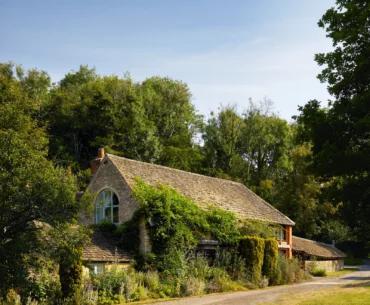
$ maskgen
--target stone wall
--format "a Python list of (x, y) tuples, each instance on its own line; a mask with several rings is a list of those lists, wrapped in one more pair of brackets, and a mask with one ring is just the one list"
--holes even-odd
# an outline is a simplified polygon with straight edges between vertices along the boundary
[[(104, 158), (99, 168), (93, 177), (88, 187), (88, 190), (93, 193), (94, 203), (96, 197), (102, 190), (107, 189), (111, 189), (117, 196), (119, 200), (119, 223), (125, 222), (131, 219), (134, 213), (138, 209), (138, 205), (133, 198), (131, 190), (116, 168), (108, 158)], [(93, 207), (92, 212), (90, 216), (83, 219), (83, 224), (91, 224), (95, 223), (95, 207)]]
[(339, 259), (335, 260), (331, 260), (315, 261), (305, 261), (304, 264), (305, 270), (308, 270), (313, 268), (326, 270), (328, 272), (333, 272), (337, 271), (342, 270), (344, 266), (344, 262), (343, 259)]

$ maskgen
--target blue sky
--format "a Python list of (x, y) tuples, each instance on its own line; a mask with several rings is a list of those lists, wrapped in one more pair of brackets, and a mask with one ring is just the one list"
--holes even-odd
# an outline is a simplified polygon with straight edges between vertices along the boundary
[(55, 82), (60, 80), (66, 72), (78, 69), (80, 64), (88, 64), (102, 74), (123, 74), (128, 71), (135, 80), (140, 81), (154, 75), (166, 76), (184, 81), (188, 84), (193, 95), (193, 102), (200, 113), (206, 114), (222, 105), (235, 104), (241, 112), (246, 108), (250, 97), (255, 101), (267, 98), (273, 101), (275, 111), (287, 119), (297, 113), (297, 107), (314, 98), (326, 101), (329, 97), (325, 86), (315, 78), (320, 69), (313, 59), (315, 53), (330, 50), (331, 44), (323, 30), (317, 27), (317, 21), (328, 8), (334, 4), (334, 0), (193, 0), (99, 1), (95, 0), (35, 1), (0, 0), (0, 62), (12, 61), (27, 68), (36, 67), (47, 71)]

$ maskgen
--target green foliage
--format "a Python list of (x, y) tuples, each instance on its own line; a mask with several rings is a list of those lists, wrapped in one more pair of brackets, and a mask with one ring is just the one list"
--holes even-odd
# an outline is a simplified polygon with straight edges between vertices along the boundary
[(326, 270), (325, 269), (321, 269), (315, 268), (311, 270), (310, 269), (310, 273), (312, 276), (319, 277), (323, 277), (327, 276)]
[(224, 270), (230, 275), (231, 279), (239, 281), (245, 280), (247, 277), (247, 272), (246, 268), (245, 261), (240, 255), (236, 247), (225, 249), (218, 249), (214, 261), (214, 266)]
[(174, 190), (165, 186), (153, 187), (142, 182), (138, 181), (134, 191), (135, 197), (140, 204), (141, 208), (138, 214), (143, 216), (148, 227), (153, 249), (156, 259), (156, 263), (159, 270), (177, 274), (183, 268), (186, 258), (186, 254), (194, 250), (201, 238), (208, 237), (218, 239), (223, 243), (228, 244), (235, 244), (239, 236), (238, 228), (236, 218), (230, 213), (214, 209), (207, 211), (201, 209), (189, 199), (181, 195)]
[(271, 282), (273, 282), (274, 277), (276, 276), (277, 271), (278, 255), (279, 257), (278, 248), (278, 243), (276, 239), (274, 239), (270, 238), (265, 240), (264, 256), (262, 270), (262, 274), (267, 277), (270, 281)]
[(240, 229), (237, 224), (237, 220), (234, 214), (224, 210), (220, 209), (211, 209), (206, 215), (207, 221), (209, 225), (209, 232), (212, 237), (219, 242), (224, 245), (235, 245), (238, 241), (240, 237)]
[(147, 298), (147, 290), (144, 285), (144, 276), (142, 273), (138, 273), (133, 270), (127, 270), (127, 271), (114, 268), (110, 271), (107, 271), (98, 275), (94, 276), (93, 281), (98, 291), (99, 297), (98, 304), (118, 304), (124, 302), (135, 301)]
[(276, 230), (281, 226), (278, 226), (264, 222), (255, 220), (244, 220), (241, 225), (240, 228), (240, 234), (243, 236), (257, 236), (263, 238), (272, 238), (276, 237)]
[(72, 165), (75, 170), (88, 167), (88, 163), (95, 155), (98, 147), (105, 146), (109, 152), (135, 159), (160, 163), (183, 169), (190, 170), (197, 167), (201, 158), (199, 150), (194, 146), (193, 139), (200, 126), (200, 119), (190, 101), (190, 92), (184, 83), (166, 78), (155, 77), (147, 79), (142, 83), (136, 83), (129, 77), (120, 78), (115, 76), (100, 76), (86, 66), (81, 66), (79, 71), (68, 73), (52, 91), (50, 95), (50, 101), (44, 105), (43, 113), (49, 124), (50, 142), (50, 154), (57, 162)]
[(280, 255), (278, 257), (278, 264), (277, 269), (276, 276), (273, 280), (273, 283), (275, 283), (279, 285), (297, 283), (309, 278), (309, 275), (306, 274), (301, 267), (301, 263), (298, 259), (294, 258), (292, 259), (288, 259), (284, 256)]
[(73, 299), (73, 304), (78, 305), (80, 302), (77, 297), (78, 297), (79, 291), (81, 287), (82, 264), (81, 260), (70, 261), (66, 262), (64, 260), (60, 262), (59, 269), (59, 274), (61, 286), (61, 290), (63, 298), (68, 299)]
[(264, 257), (264, 248), (265, 246), (264, 239), (257, 237), (252, 236), (250, 237), (244, 237), (240, 239), (239, 244), (239, 252), (245, 261), (248, 276), (250, 281), (257, 284), (259, 283), (261, 279), (262, 269)]
[(369, 222), (370, 212), (369, 204), (370, 200), (369, 190), (370, 180), (370, 146), (368, 145), (370, 137), (370, 109), (369, 105), (370, 61), (369, 17), (370, 13), (370, 6), (369, 1), (337, 0), (335, 6), (327, 10), (318, 23), (326, 32), (334, 47), (330, 52), (317, 54), (316, 61), (323, 68), (318, 77), (322, 82), (327, 82), (329, 93), (333, 95), (333, 99), (326, 108), (320, 106), (320, 102), (314, 100), (299, 108), (301, 112), (297, 119), (300, 129), (300, 139), (312, 142), (314, 174), (326, 182), (333, 182), (325, 186), (324, 193), (330, 195), (330, 201), (340, 205), (339, 216), (352, 231), (357, 239), (363, 242), (368, 241), (370, 230)]
[(82, 274), (82, 250), (88, 239), (90, 232), (86, 230), (86, 228), (74, 226), (60, 226), (53, 230), (51, 235), (55, 248), (55, 257), (59, 264), (59, 279), (60, 281), (62, 298), (69, 301), (71, 305), (80, 305), (81, 301), (80, 298), (81, 294)]
[(0, 280), (0, 295), (4, 296), (8, 288), (19, 287), (23, 294), (28, 288), (28, 256), (37, 253), (44, 255), (47, 251), (45, 239), (38, 239), (37, 234), (43, 228), (39, 224), (47, 223), (51, 225), (57, 225), (76, 220), (79, 210), (79, 206), (76, 200), (76, 181), (72, 174), (67, 170), (57, 167), (47, 159), (47, 137), (45, 132), (40, 126), (39, 117), (40, 103), (47, 91), (48, 83), (48, 77), (43, 72), (30, 71), (25, 75), (18, 66), (16, 74), (12, 65), (2, 65), (0, 67), (0, 98), (1, 102), (0, 113), (0, 149), (2, 156), (0, 163)]
[(100, 305), (107, 304), (113, 304), (143, 300), (150, 298), (174, 297), (200, 295), (211, 292), (235, 291), (244, 289), (239, 283), (232, 281), (226, 272), (222, 269), (209, 266), (207, 261), (203, 257), (188, 259), (185, 273), (181, 276), (177, 276), (150, 271), (146, 272), (138, 272), (132, 269), (122, 270), (116, 268), (93, 276), (92, 282), (99, 295), (97, 303)]

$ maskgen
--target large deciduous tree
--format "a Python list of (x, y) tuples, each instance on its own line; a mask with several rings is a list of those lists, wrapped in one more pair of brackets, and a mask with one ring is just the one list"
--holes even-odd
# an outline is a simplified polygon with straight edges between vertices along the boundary
[(200, 120), (190, 100), (191, 96), (187, 86), (183, 83), (166, 78), (155, 77), (148, 79), (142, 83), (134, 83), (130, 77), (120, 78), (116, 76), (98, 76), (93, 69), (81, 65), (78, 71), (67, 74), (53, 90), (51, 96), (50, 101), (44, 108), (49, 125), (50, 141), (50, 155), (57, 163), (68, 164), (74, 163), (76, 168), (86, 168), (90, 160), (94, 157), (99, 146), (105, 146), (110, 151), (120, 155), (139, 160), (159, 163), (189, 170), (195, 167), (200, 156), (199, 151), (193, 141), (199, 126)]
[(55, 167), (51, 161), (47, 160), (47, 138), (37, 119), (42, 101), (45, 96), (48, 78), (46, 74), (33, 70), (24, 75), (21, 68), (17, 66), (17, 73), (14, 72), (14, 67), (10, 64), (1, 64), (0, 69), (0, 149), (1, 153), (0, 166), (0, 294), (4, 294), (8, 288), (13, 287), (22, 288), (27, 281), (27, 272), (26, 255), (38, 252), (41, 241), (37, 242), (35, 232), (40, 229), (39, 223), (54, 225), (66, 223), (77, 217), (78, 207), (76, 200), (76, 186), (74, 177), (64, 169)]
[(336, 5), (325, 13), (319, 22), (319, 26), (325, 29), (328, 37), (332, 39), (333, 51), (316, 55), (316, 61), (324, 68), (318, 77), (323, 82), (327, 82), (329, 92), (334, 96), (327, 108), (321, 108), (319, 101), (312, 101), (300, 108), (301, 112), (297, 122), (301, 125), (301, 138), (313, 141), (314, 167), (318, 176), (330, 179), (336, 178), (331, 185), (336, 190), (334, 198), (337, 202), (343, 202), (342, 215), (361, 241), (369, 241), (370, 227), (369, 223), (370, 215), (370, 2), (365, 0), (337, 0)]

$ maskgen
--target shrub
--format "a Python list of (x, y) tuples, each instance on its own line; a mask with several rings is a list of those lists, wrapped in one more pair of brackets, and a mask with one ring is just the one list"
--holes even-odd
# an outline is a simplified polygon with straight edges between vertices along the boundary
[(257, 220), (244, 220), (240, 228), (240, 234), (244, 236), (257, 236), (263, 238), (274, 238), (276, 235), (277, 226), (275, 225), (267, 224), (266, 222), (262, 222)]
[(149, 271), (144, 274), (144, 285), (149, 291), (152, 297), (156, 297), (158, 296), (157, 293), (159, 294), (161, 286), (160, 279), (158, 272), (154, 271)]
[(300, 262), (296, 259), (288, 259), (284, 256), (280, 255), (278, 257), (277, 271), (275, 280), (276, 284), (287, 284), (299, 282), (307, 278), (308, 277), (307, 275), (302, 268), (301, 269)]
[(312, 270), (311, 269), (310, 274), (313, 276), (319, 277), (323, 277), (327, 276), (326, 270), (324, 269), (316, 269), (316, 268)]
[(240, 255), (244, 258), (248, 275), (250, 281), (257, 284), (260, 282), (261, 278), (262, 269), (264, 256), (264, 248), (265, 244), (263, 239), (258, 237), (250, 236), (252, 237), (245, 237), (240, 240), (239, 245), (239, 251)]
[(202, 256), (198, 256), (196, 257), (192, 257), (188, 258), (187, 263), (187, 274), (203, 280), (207, 279), (210, 275), (210, 269), (211, 269), (207, 260)]
[(265, 240), (264, 257), (262, 270), (262, 274), (265, 276), (269, 279), (270, 283), (273, 283), (276, 276), (277, 263), (278, 259), (278, 244), (276, 240), (276, 239), (271, 238)]
[(82, 268), (82, 263), (80, 258), (75, 258), (77, 259), (63, 260), (60, 263), (59, 272), (61, 288), (62, 294), (65, 299), (70, 299), (70, 303), (75, 304), (79, 304), (80, 302), (78, 298), (80, 292), (79, 289), (81, 288)]
[(218, 268), (212, 267), (214, 268), (210, 268), (209, 277), (206, 288), (207, 292), (220, 292), (233, 291), (244, 290), (245, 288), (240, 284), (234, 281), (232, 281), (230, 277), (224, 269)]
[(190, 276), (185, 278), (181, 286), (181, 295), (184, 296), (191, 296), (200, 295), (204, 294), (205, 288), (205, 281), (202, 279), (194, 276)]
[(246, 279), (246, 268), (244, 260), (239, 254), (239, 253), (236, 249), (231, 248), (231, 249), (217, 249), (214, 262), (214, 266), (226, 270), (227, 272), (233, 280), (242, 280)]

